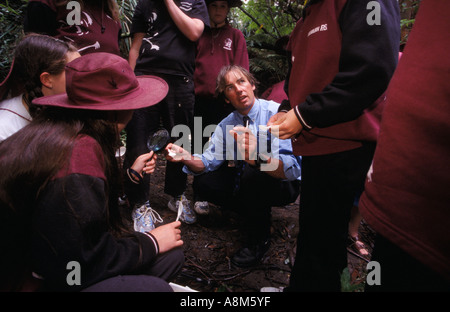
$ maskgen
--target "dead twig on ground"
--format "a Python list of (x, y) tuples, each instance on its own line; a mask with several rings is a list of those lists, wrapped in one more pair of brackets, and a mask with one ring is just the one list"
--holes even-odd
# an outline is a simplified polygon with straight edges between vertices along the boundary
[[(234, 279), (243, 275), (249, 274), (252, 271), (248, 270), (246, 271), (240, 272), (227, 277), (219, 277), (218, 280), (223, 281), (228, 281)], [(213, 273), (213, 275), (220, 275), (218, 276), (222, 275), (220, 274)], [(231, 274), (224, 274), (225, 276)]]

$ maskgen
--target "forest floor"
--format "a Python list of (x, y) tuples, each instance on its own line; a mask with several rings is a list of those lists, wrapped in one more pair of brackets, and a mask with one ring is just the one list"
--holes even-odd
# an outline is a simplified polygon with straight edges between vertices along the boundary
[[(195, 290), (205, 292), (259, 292), (262, 287), (287, 287), (289, 280), (290, 274), (295, 258), (299, 211), (298, 198), (296, 202), (286, 206), (272, 208), (271, 246), (259, 265), (248, 268), (240, 268), (233, 265), (230, 260), (231, 256), (240, 248), (241, 236), (239, 229), (239, 216), (229, 211), (224, 211), (212, 205), (212, 213), (206, 216), (199, 216), (196, 223), (189, 225), (183, 223), (181, 227), (186, 261), (181, 273), (174, 282), (182, 286), (187, 286)], [(369, 256), (362, 256), (350, 248), (348, 250), (348, 274), (342, 285), (343, 291), (363, 291), (366, 278), (366, 267), (373, 245), (374, 232), (362, 221), (360, 225), (360, 240), (364, 242), (369, 252)], [(165, 223), (174, 221), (177, 214), (167, 208), (168, 196), (164, 192), (165, 159), (159, 157), (156, 171), (152, 174), (150, 190), (151, 205), (161, 216)], [(192, 199), (192, 176), (188, 176), (187, 199)]]

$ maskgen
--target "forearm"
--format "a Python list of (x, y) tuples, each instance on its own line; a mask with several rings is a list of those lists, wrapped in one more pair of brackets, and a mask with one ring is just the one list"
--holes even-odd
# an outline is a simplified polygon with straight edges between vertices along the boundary
[(164, 0), (164, 2), (172, 19), (178, 28), (189, 40), (193, 41), (197, 41), (200, 37), (203, 32), (204, 28), (204, 23), (200, 20), (195, 18), (191, 18), (184, 13), (174, 2), (173, 0)]
[(132, 40), (132, 44), (130, 48), (128, 60), (130, 67), (134, 70), (136, 65), (136, 61), (139, 55), (139, 50), (141, 46), (145, 33), (135, 33)]
[(165, 156), (168, 161), (182, 163), (190, 172), (185, 173), (191, 173), (195, 174), (203, 172), (206, 169), (201, 159), (192, 155), (186, 150), (180, 146), (170, 143), (165, 147)]
[(182, 162), (185, 166), (189, 168), (189, 170), (193, 172), (194, 173), (200, 173), (204, 171), (205, 169), (205, 167), (201, 159), (200, 159), (196, 157), (192, 156), (191, 157), (190, 159), (183, 160)]

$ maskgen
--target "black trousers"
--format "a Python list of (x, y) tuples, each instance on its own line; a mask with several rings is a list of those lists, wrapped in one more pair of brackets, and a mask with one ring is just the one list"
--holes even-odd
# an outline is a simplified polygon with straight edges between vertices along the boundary
[(235, 193), (236, 167), (228, 167), (226, 160), (223, 165), (215, 171), (202, 174), (196, 177), (193, 183), (194, 195), (194, 199), (202, 201), (208, 201), (216, 205), (235, 210), (240, 213), (243, 219), (243, 227), (249, 243), (255, 243), (270, 237), (271, 217), (271, 207), (276, 206), (283, 206), (295, 201), (299, 193), (300, 181), (283, 181), (272, 177), (267, 174), (247, 165), (242, 173), (239, 190)]
[(158, 255), (148, 269), (144, 269), (131, 275), (121, 275), (109, 278), (83, 289), (83, 292), (171, 292), (173, 291), (168, 282), (174, 280), (184, 265), (184, 254), (182, 248), (175, 248), (163, 254)]
[[(201, 117), (201, 128), (198, 124), (193, 127), (196, 128), (191, 130), (193, 143), (192, 146), (192, 153), (201, 154), (204, 152), (204, 148), (210, 137), (211, 131), (207, 131), (207, 133), (204, 133), (208, 126), (213, 125), (218, 125), (220, 121), (221, 121), (233, 111), (234, 111), (234, 107), (230, 104), (225, 103), (223, 99), (214, 97), (196, 96), (195, 98), (194, 115), (196, 118)], [(194, 144), (197, 142), (202, 142), (200, 146), (200, 143)], [(210, 128), (209, 130), (214, 130)]]
[(450, 292), (450, 280), (447, 280), (431, 268), (425, 265), (404, 251), (399, 247), (381, 235), (377, 235), (375, 239), (373, 252), (371, 261), (378, 261), (380, 268), (380, 284), (372, 284), (366, 283), (365, 292)]
[[(127, 137), (124, 164), (124, 170), (130, 167), (139, 155), (150, 152), (147, 146), (147, 141), (149, 136), (163, 126), (171, 135), (174, 127), (183, 125), (186, 127), (180, 130), (187, 130), (191, 128), (193, 123), (194, 105), (195, 98), (193, 82), (191, 78), (171, 75), (159, 75), (169, 83), (169, 92), (165, 99), (156, 105), (136, 110), (134, 112), (132, 119), (128, 124), (126, 128)], [(165, 185), (164, 189), (165, 193), (174, 196), (180, 195), (186, 190), (187, 176), (182, 170), (183, 164), (179, 163), (167, 162), (165, 176)], [(150, 175), (145, 175), (143, 184), (137, 185), (130, 182), (128, 177), (124, 176), (125, 192), (129, 199), (131, 204), (142, 203), (149, 199), (149, 193)], [(185, 140), (188, 133), (185, 134), (174, 131), (171, 141), (174, 142), (181, 138)]]
[(289, 284), (285, 291), (340, 291), (340, 275), (347, 264), (347, 251), (346, 247), (351, 208), (356, 194), (363, 187), (366, 175), (372, 161), (375, 144), (366, 144), (359, 148), (344, 152), (319, 156), (302, 156), (302, 184), (300, 196), (299, 217), (299, 233), (297, 243), (296, 257)]

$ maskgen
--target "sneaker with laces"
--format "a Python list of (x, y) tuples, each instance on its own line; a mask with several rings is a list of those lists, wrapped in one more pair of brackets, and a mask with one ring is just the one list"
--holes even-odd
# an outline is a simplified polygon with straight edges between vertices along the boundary
[(210, 212), (209, 202), (207, 201), (196, 201), (194, 204), (194, 210), (197, 214), (202, 215), (208, 215)]
[(180, 195), (182, 196), (173, 197), (169, 200), (168, 204), (168, 208), (173, 211), (178, 213), (178, 210), (179, 206), (181, 210), (180, 221), (181, 221), (187, 224), (191, 224), (196, 222), (197, 218), (195, 213), (192, 209), (190, 205), (190, 201), (186, 198), (184, 194)]
[(148, 200), (142, 205), (137, 207), (133, 212), (132, 216), (134, 223), (134, 227), (135, 231), (140, 232), (147, 232), (152, 230), (156, 227), (155, 223), (157, 222), (162, 223), (163, 221), (161, 217), (155, 210), (151, 208)]

